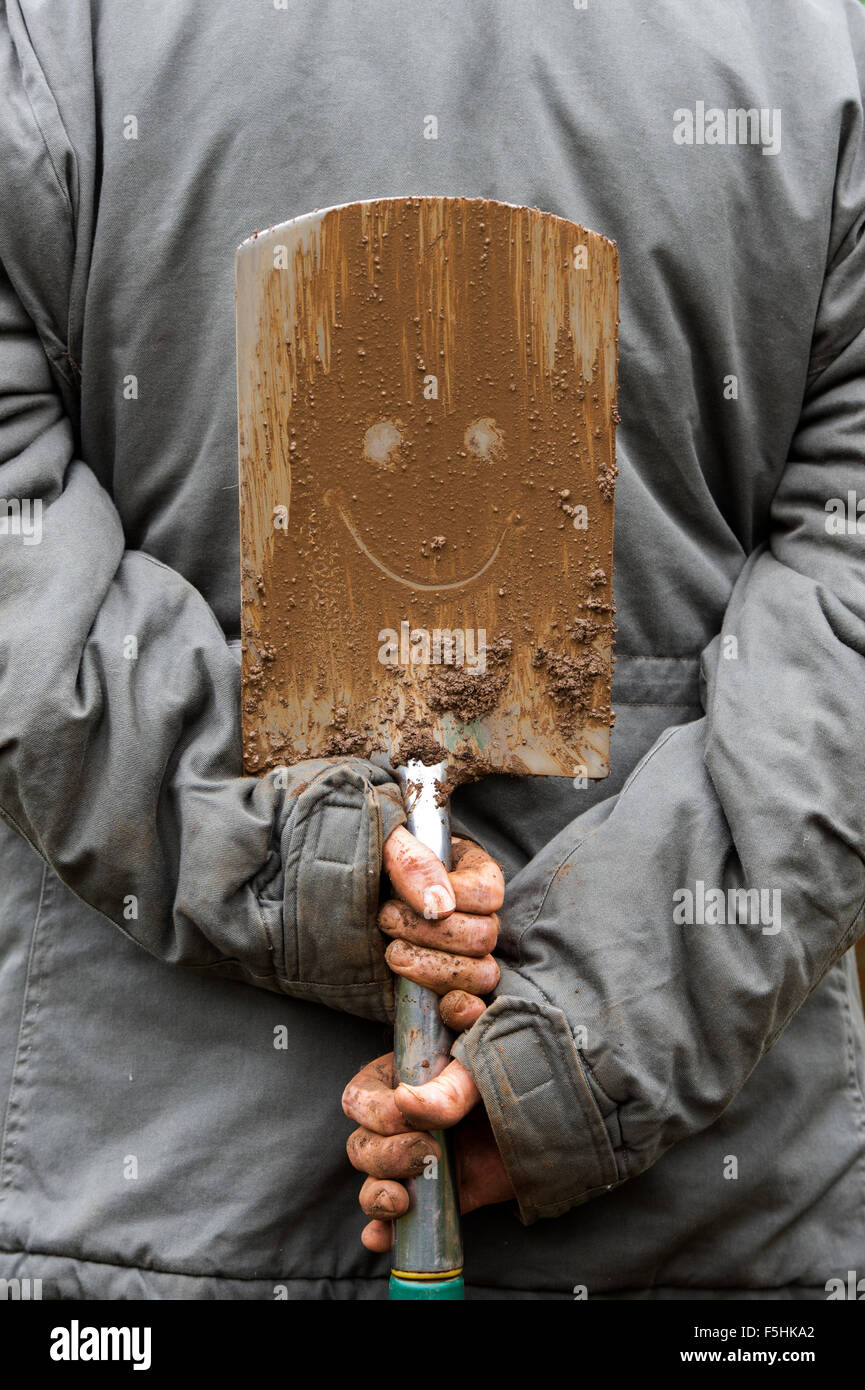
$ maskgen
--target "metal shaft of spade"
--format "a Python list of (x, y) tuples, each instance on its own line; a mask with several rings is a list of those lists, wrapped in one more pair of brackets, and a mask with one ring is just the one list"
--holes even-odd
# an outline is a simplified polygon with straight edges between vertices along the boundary
[[(441, 1159), (428, 1165), (428, 1172), (408, 1182), (411, 1204), (409, 1212), (397, 1221), (389, 1295), (392, 1300), (461, 1300), (464, 1296), (459, 1211), (448, 1140), (442, 1131), (433, 1132), (441, 1152)], [(449, 1061), (453, 1036), (440, 1020), (439, 997), (434, 991), (400, 977), (396, 985), (395, 1080), (418, 1086), (434, 1078)], [(418, 761), (411, 761), (396, 770), (406, 809), (408, 830), (440, 858), (447, 869), (451, 864), (451, 841), (447, 800), (439, 794), (446, 777), (446, 764), (427, 766)]]

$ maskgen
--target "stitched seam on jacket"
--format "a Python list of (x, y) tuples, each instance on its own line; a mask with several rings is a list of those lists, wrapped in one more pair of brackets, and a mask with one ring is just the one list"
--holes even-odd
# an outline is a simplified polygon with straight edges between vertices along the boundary
[[(303, 1283), (320, 1282), (342, 1285), (365, 1283), (386, 1283), (389, 1274), (369, 1275), (358, 1273), (348, 1275), (326, 1274), (285, 1275), (210, 1274), (202, 1272), (168, 1269), (163, 1267), (135, 1265), (104, 1259), (100, 1260), (41, 1249), (12, 1249), (0, 1246), (0, 1256), (59, 1260), (79, 1267), (127, 1270), (146, 1278), (150, 1274), (221, 1282), (250, 1283)], [(792, 1289), (813, 1291), (825, 1300), (825, 1286), (799, 1283), (790, 1280), (778, 1285), (731, 1286), (664, 1283), (660, 1285), (623, 1285), (604, 1293), (605, 1300), (632, 1292), (645, 1293), (649, 1288), (654, 1295), (669, 1289), (713, 1293), (754, 1292), (767, 1295)], [(537, 1292), (536, 1288), (508, 1284), (496, 1285), (469, 1280), (468, 1286), (477, 1289), (494, 1289), (509, 1293)], [(546, 1289), (541, 1292), (561, 1293), (563, 1299), (573, 1300), (572, 1289)]]
[[(856, 1061), (850, 993), (849, 965), (842, 959), (842, 1003), (845, 1032), (845, 1041), (848, 1071), (848, 1084), (853, 1100), (856, 1123), (861, 1139), (865, 1142), (865, 1102)], [(865, 1157), (861, 1152), (857, 1163), (862, 1189), (862, 1202), (859, 1213), (865, 1213)]]
[[(566, 1025), (570, 1034), (579, 1065), (583, 1070), (590, 1096), (594, 1088), (609, 1107), (610, 1115), (601, 1117), (606, 1131), (606, 1120), (614, 1115), (617, 1119), (621, 1142), (614, 1146), (607, 1132), (609, 1143), (617, 1163), (617, 1168), (625, 1167), (625, 1172), (619, 1175), (623, 1178), (628, 1176), (626, 1161), (632, 1150), (627, 1144), (622, 1133), (621, 1121), (619, 1117), (623, 1102), (613, 1099), (597, 1079), (595, 1072), (583, 1051), (577, 1044), (573, 1035), (574, 1029), (566, 1018)], [(530, 980), (525, 980), (544, 1000), (552, 1008), (561, 1013), (561, 1008), (555, 1001), (541, 986)], [(618, 1158), (621, 1154), (623, 1159), (623, 1164), (619, 1165)]]
[[(39, 80), (49, 96), (57, 115), (58, 122), (68, 140), (68, 135), (64, 126), (52, 92), (36, 53), (22, 14), (21, 19), (28, 45), (27, 58), (32, 62), (32, 69), (22, 55), (21, 46), (13, 31), (16, 26), (10, 23), (9, 30), (22, 78), (22, 87), (37, 133), (44, 148), (59, 192), (65, 205), (71, 229), (74, 231), (75, 216), (68, 190), (61, 178), (55, 163), (53, 151), (40, 119), (33, 104), (30, 87), (32, 82)], [(69, 141), (70, 152), (72, 147)]]
[[(342, 860), (331, 859), (319, 852), (319, 847), (322, 828), (320, 817), (316, 823), (316, 834), (314, 856), (316, 862), (331, 864), (343, 869), (349, 868), (357, 874), (358, 852), (365, 827), (370, 799), (375, 802), (374, 809), (368, 812), (373, 819), (379, 813), (377, 800), (374, 796), (372, 785), (359, 773), (362, 785), (361, 789), (362, 803), (359, 810), (354, 846), (354, 859), (352, 865)], [(345, 986), (341, 983), (334, 985), (312, 978), (304, 979), (302, 983), (320, 989), (341, 990), (345, 988), (357, 989), (375, 986), (381, 987), (382, 982), (374, 981), (374, 962), (368, 921), (369, 913), (370, 891), (367, 883), (365, 894), (367, 912), (363, 922), (357, 929), (364, 931), (364, 941), (367, 957), (367, 972), (370, 978), (358, 984)], [(371, 827), (367, 825), (367, 853), (364, 857), (368, 860), (369, 843)], [(298, 973), (302, 975), (300, 958), (298, 954)]]
[[(388, 1276), (387, 1271), (379, 1275), (351, 1274), (271, 1275), (217, 1274), (129, 1264), (105, 1259), (100, 1260), (41, 1249), (12, 1249), (0, 1246), (0, 1256), (59, 1260), (80, 1267), (128, 1270), (145, 1278), (150, 1274), (223, 1282), (250, 1283), (299, 1283), (322, 1282), (331, 1284), (386, 1283)], [(669, 1289), (715, 1293), (754, 1292), (768, 1295), (792, 1289), (812, 1290), (825, 1300), (825, 1286), (798, 1283), (789, 1280), (779, 1285), (730, 1286), (722, 1285), (705, 1286), (692, 1284), (624, 1285), (605, 1293), (605, 1299), (633, 1292), (645, 1293), (649, 1288), (654, 1295)], [(477, 1289), (495, 1289), (510, 1293), (538, 1292), (529, 1286), (499, 1285), (470, 1281), (468, 1286)], [(541, 1291), (561, 1294), (564, 1299), (573, 1300), (572, 1289)]]
[[(370, 839), (368, 850), (375, 853), (375, 858), (379, 866), (378, 875), (368, 873), (366, 899), (367, 914), (363, 927), (366, 937), (370, 976), (375, 980), (376, 974), (376, 938), (381, 939), (377, 923), (377, 912), (381, 889), (381, 869), (383, 861), (383, 821), (382, 808), (377, 789), (370, 784), (370, 795), (373, 803), (370, 813)], [(380, 989), (383, 982), (376, 982)]]
[[(57, 167), (51, 143), (34, 104), (31, 94), (31, 84), (40, 84), (50, 103), (76, 169), (76, 186), (80, 195), (80, 182), (75, 149), (66, 129), (56, 100), (35, 49), (23, 13), (17, 13), (26, 43), (29, 63), (25, 61), (21, 45), (13, 30), (19, 26), (11, 21), (7, 10), (7, 21), (10, 37), (22, 79), (21, 84), (38, 138), (44, 149), (53, 178), (65, 209), (72, 249), (73, 265), (70, 269), (70, 293), (67, 299), (65, 319), (65, 340), (57, 339), (57, 345), (47, 342), (43, 333), (37, 329), (47, 357), (74, 392), (80, 388), (80, 364), (74, 361), (70, 352), (72, 337), (72, 304), (71, 287), (74, 277), (74, 260), (77, 249), (76, 230), (76, 210), (73, 206), (69, 191)], [(52, 337), (57, 336), (53, 320), (50, 325)]]
[[(602, 1175), (612, 1156), (613, 1168), (618, 1178), (618, 1167), (600, 1110), (592, 1094), (588, 1079), (583, 1073), (581, 1077), (584, 1089), (580, 1089), (577, 1079), (572, 1076), (572, 1070), (575, 1066), (578, 1073), (583, 1071), (581, 1055), (575, 1044), (569, 1024), (564, 1014), (560, 1011), (570, 1048), (556, 1036), (555, 1040), (559, 1047), (562, 1064), (572, 1083), (572, 1088), (584, 1121), (584, 1129), (588, 1131), (597, 1167)], [(589, 1189), (582, 1188), (576, 1195), (583, 1196), (588, 1192), (605, 1190), (605, 1184)], [(600, 1125), (601, 1135), (596, 1135), (590, 1121), (595, 1117)]]
[(16, 1250), (0, 1246), (0, 1255), (5, 1255), (65, 1260), (75, 1265), (84, 1265), (128, 1270), (146, 1277), (150, 1273), (165, 1276), (250, 1283), (323, 1282), (337, 1282), (350, 1283), (361, 1280), (386, 1281), (388, 1274), (342, 1276), (330, 1274), (287, 1275), (283, 1274), (217, 1274), (165, 1266), (128, 1264), (119, 1260), (99, 1259), (67, 1254), (61, 1251), (36, 1249)]
[(637, 700), (615, 697), (615, 707), (642, 708), (697, 709), (703, 708), (699, 703), (694, 703), (686, 699), (676, 701), (643, 699)]
[[(373, 885), (368, 881), (365, 891), (367, 911), (362, 927), (365, 937), (368, 979), (358, 983), (341, 983), (335, 984), (304, 977), (295, 982), (301, 986), (334, 992), (369, 990), (379, 990), (386, 987), (387, 981), (375, 979), (375, 963), (369, 921), (371, 897)], [(368, 827), (367, 839), (373, 831), (381, 850), (381, 813), (374, 787), (359, 769), (352, 769), (348, 772), (360, 779), (363, 802), (359, 814), (359, 823), (355, 834), (354, 872), (357, 872), (357, 853), (367, 812), (375, 825)], [(354, 867), (346, 861), (330, 859), (319, 852), (321, 829), (321, 818), (316, 816), (313, 822), (314, 844), (311, 855), (317, 862), (333, 864), (344, 869)], [(296, 940), (298, 975), (302, 976), (301, 949), (301, 926), (299, 900), (295, 876), (295, 888), (292, 895), (295, 903), (294, 924)], [(312, 780), (306, 790), (333, 773), (334, 765), (328, 767)], [(307, 814), (304, 818), (304, 843), (308, 839), (311, 816)]]
[[(328, 798), (326, 793), (324, 798), (319, 798), (316, 803), (316, 813), (310, 825), (310, 816), (305, 817), (307, 829), (305, 842), (310, 859), (316, 863), (337, 861), (325, 861), (320, 851), (323, 818), (321, 814), (322, 808), (328, 804)], [(302, 946), (306, 933), (301, 930), (302, 914), (300, 902), (300, 893), (298, 892), (297, 920), (298, 924), (297, 951), (297, 970), (298, 976), (305, 979), (306, 984), (313, 986), (316, 982), (311, 978), (306, 979), (302, 959)], [(355, 842), (355, 856), (356, 854), (357, 836)], [(343, 868), (348, 867), (343, 863)]]
[[(0, 1197), (5, 1189), (12, 1186), (12, 1176), (14, 1164), (14, 1143), (10, 1146), (10, 1122), (13, 1118), (20, 1074), (23, 1070), (31, 1050), (31, 1042), (28, 1036), (26, 1047), (22, 1046), (31, 998), (31, 989), (36, 950), (42, 922), (42, 913), (48, 876), (48, 866), (44, 862), (36, 911), (28, 954), (15, 1055), (5, 1113), (2, 1140), (0, 1144)], [(31, 1026), (34, 1027), (41, 1002), (41, 995), (34, 994)]]
[[(500, 1034), (500, 1038), (513, 1037), (526, 1030), (534, 1034), (547, 1058), (552, 1052), (564, 1077), (580, 1117), (579, 1132), (588, 1141), (596, 1170), (602, 1175), (611, 1162), (617, 1181), (620, 1176), (618, 1164), (588, 1080), (582, 1072), (582, 1060), (574, 1043), (569, 1024), (561, 1010), (553, 1006), (562, 1024), (564, 1036), (554, 1020), (543, 1014), (527, 1014)], [(484, 1029), (470, 1059), (475, 1078), (488, 1109), (494, 1108), (499, 1130), (507, 1148), (507, 1154), (503, 1154), (508, 1169), (518, 1175), (526, 1175), (519, 1147), (513, 1143), (512, 1132), (515, 1123), (507, 1120), (497, 1084), (484, 1049), (485, 1042), (491, 1051), (495, 1050), (497, 1028), (501, 1020), (496, 1019), (491, 1027)], [(525, 1200), (518, 1198), (519, 1206), (530, 1217), (561, 1213), (587, 1197), (607, 1190), (613, 1183), (607, 1184), (602, 1181), (600, 1185), (569, 1188), (552, 1201), (542, 1202), (533, 1199), (529, 1190)], [(516, 1110), (524, 1098), (551, 1084), (556, 1078), (551, 1079), (518, 1096)], [(602, 1133), (597, 1136), (592, 1121), (595, 1117)], [(505, 1075), (509, 1077), (506, 1065), (502, 1063)], [(525, 1121), (517, 1118), (516, 1127)]]
[(766, 1041), (761, 1056), (765, 1055), (774, 1045), (805, 1001), (811, 995), (843, 953), (853, 945), (862, 933), (855, 931), (857, 921), (862, 917), (865, 910), (865, 898), (860, 903), (851, 921), (838, 941), (829, 949), (816, 977), (802, 1000), (791, 1008), (781, 1023)]

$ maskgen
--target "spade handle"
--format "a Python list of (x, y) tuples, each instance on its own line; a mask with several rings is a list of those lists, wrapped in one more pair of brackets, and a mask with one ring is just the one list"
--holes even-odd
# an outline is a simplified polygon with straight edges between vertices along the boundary
[[(411, 1204), (409, 1212), (397, 1221), (389, 1295), (392, 1300), (458, 1300), (463, 1298), (462, 1251), (458, 1206), (449, 1145), (443, 1131), (433, 1133), (442, 1152), (439, 1161), (431, 1157), (424, 1174), (408, 1182)], [(396, 985), (395, 1079), (417, 1086), (434, 1078), (449, 1061), (453, 1036), (440, 1020), (438, 996), (432, 991), (400, 977)], [(451, 867), (451, 841), (447, 800), (440, 793), (447, 774), (445, 764), (430, 766), (412, 760), (395, 771), (403, 793), (409, 831)]]

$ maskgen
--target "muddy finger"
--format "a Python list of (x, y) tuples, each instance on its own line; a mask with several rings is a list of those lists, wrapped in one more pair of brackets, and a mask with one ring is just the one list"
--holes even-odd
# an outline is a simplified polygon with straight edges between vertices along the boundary
[(488, 853), (479, 846), (468, 841), (454, 838), (452, 847), (454, 866), (449, 876), (455, 899), (457, 911), (471, 913), (488, 914), (496, 912), (502, 907), (505, 891), (504, 877), (500, 866)]
[(342, 1107), (345, 1114), (359, 1125), (382, 1135), (394, 1135), (405, 1132), (408, 1127), (393, 1101), (393, 1053), (388, 1053), (374, 1060), (353, 1077), (344, 1090), (342, 1098)]
[(390, 1221), (374, 1220), (366, 1225), (361, 1234), (361, 1241), (365, 1248), (376, 1253), (384, 1253), (392, 1248), (394, 1234), (393, 1225)]
[(414, 945), (403, 940), (394, 940), (387, 948), (385, 958), (391, 970), (442, 995), (458, 989), (474, 995), (487, 994), (496, 986), (500, 974), (499, 967), (491, 955), (478, 959), (445, 953)]
[(394, 1136), (382, 1136), (361, 1127), (350, 1135), (346, 1147), (349, 1160), (357, 1170), (378, 1179), (405, 1179), (420, 1176), (424, 1171), (428, 1159), (440, 1157), (439, 1146), (429, 1134), (414, 1131)]
[(496, 914), (483, 915), (455, 912), (443, 920), (435, 921), (423, 918), (404, 902), (389, 899), (380, 909), (378, 919), (379, 928), (389, 936), (443, 951), (480, 958), (495, 950), (499, 928), (499, 920)]
[(402, 825), (392, 831), (385, 842), (383, 852), (383, 865), (398, 896), (412, 906), (415, 910), (428, 919), (443, 917), (455, 909), (454, 893), (446, 870), (434, 852), (418, 840)]
[(361, 1188), (358, 1201), (366, 1216), (384, 1221), (396, 1219), (408, 1210), (410, 1202), (409, 1195), (405, 1187), (396, 1181), (367, 1177)]
[(463, 1032), (470, 1028), (485, 1011), (486, 1006), (481, 999), (462, 990), (452, 990), (443, 996), (440, 1003), (440, 1015), (444, 1025), (454, 1032)]

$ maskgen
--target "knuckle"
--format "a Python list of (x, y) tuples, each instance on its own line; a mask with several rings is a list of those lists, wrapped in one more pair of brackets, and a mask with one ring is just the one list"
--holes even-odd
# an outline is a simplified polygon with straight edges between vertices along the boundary
[(349, 1159), (355, 1167), (359, 1166), (359, 1160), (365, 1146), (364, 1141), (364, 1130), (358, 1129), (349, 1136), (346, 1142), (346, 1148)]
[(503, 895), (503, 882), (501, 872), (496, 864), (491, 861), (483, 867), (481, 873), (481, 883), (484, 894), (491, 902), (495, 902), (496, 906), (500, 906)]
[(496, 918), (489, 918), (481, 923), (478, 927), (474, 944), (478, 955), (489, 955), (496, 944), (498, 936), (498, 923)]
[(462, 990), (453, 990), (443, 997), (440, 1008), (442, 1019), (446, 1026), (458, 1031), (475, 1018), (482, 1007), (479, 1000), (469, 992)]
[(428, 1134), (411, 1135), (403, 1144), (401, 1157), (405, 1165), (406, 1171), (412, 1177), (418, 1176), (422, 1172), (429, 1157), (434, 1143)]
[(401, 866), (404, 872), (414, 877), (423, 877), (428, 878), (437, 874), (441, 867), (440, 862), (434, 854), (422, 845), (418, 844), (405, 850), (401, 857)]

